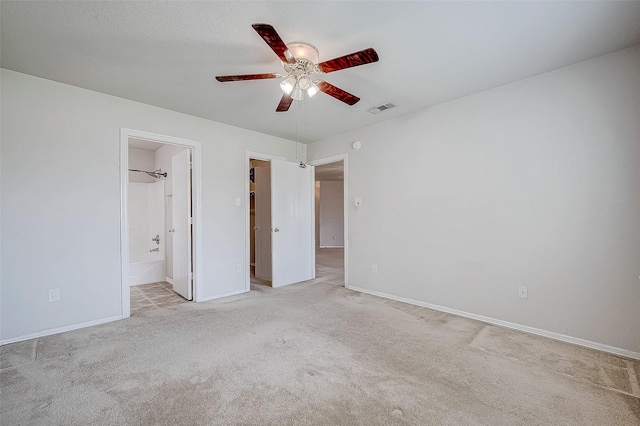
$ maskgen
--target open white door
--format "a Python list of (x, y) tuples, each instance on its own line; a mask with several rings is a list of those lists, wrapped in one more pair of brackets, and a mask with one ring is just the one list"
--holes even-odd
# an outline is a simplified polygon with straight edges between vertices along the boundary
[(254, 168), (255, 186), (255, 230), (255, 276), (261, 280), (272, 281), (271, 233), (271, 193), (270, 166), (268, 166)]
[(298, 164), (274, 159), (271, 163), (272, 257), (272, 286), (276, 287), (313, 279), (315, 274), (314, 246), (315, 242), (313, 200), (314, 192), (313, 167), (300, 168)]
[(192, 300), (192, 291), (191, 232), (191, 196), (190, 151), (186, 149), (172, 157), (172, 218), (174, 234), (173, 239), (173, 289), (187, 300)]

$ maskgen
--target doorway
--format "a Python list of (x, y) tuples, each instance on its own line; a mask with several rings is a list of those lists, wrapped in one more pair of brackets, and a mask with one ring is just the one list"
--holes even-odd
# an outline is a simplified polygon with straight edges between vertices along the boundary
[(272, 286), (271, 228), (271, 188), (270, 161), (250, 158), (249, 187), (250, 243), (250, 284)]
[[(251, 290), (252, 281), (263, 279), (262, 284), (269, 284), (274, 288), (313, 279), (315, 275), (314, 248), (313, 167), (299, 162), (288, 162), (285, 158), (250, 152), (246, 152), (246, 159), (246, 292)], [(251, 216), (253, 206), (254, 211), (253, 223)], [(253, 285), (255, 289), (266, 287)]]
[(198, 291), (195, 272), (199, 266), (198, 256), (200, 252), (199, 201), (200, 176), (199, 171), (200, 143), (170, 137), (123, 129), (121, 133), (121, 180), (122, 202), (121, 240), (122, 264), (122, 318), (142, 314), (150, 310), (165, 308), (197, 299)]
[(316, 280), (342, 286), (348, 287), (347, 276), (348, 243), (347, 216), (348, 211), (347, 180), (347, 154), (318, 160), (312, 162), (315, 166), (315, 242)]

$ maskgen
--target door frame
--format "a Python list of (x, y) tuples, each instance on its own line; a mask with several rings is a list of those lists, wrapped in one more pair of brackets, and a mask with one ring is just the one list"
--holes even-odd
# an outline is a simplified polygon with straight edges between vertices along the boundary
[(195, 303), (203, 300), (200, 282), (202, 275), (202, 199), (201, 156), (201, 142), (197, 141), (126, 128), (120, 128), (120, 176), (121, 210), (120, 248), (121, 256), (121, 300), (122, 318), (128, 318), (130, 314), (129, 256), (128, 188), (128, 160), (129, 138), (145, 139), (154, 142), (180, 146), (191, 149), (192, 173), (191, 199), (192, 205), (192, 251), (193, 273), (193, 299)]
[[(310, 161), (307, 163), (313, 166), (317, 166), (343, 161), (343, 201), (344, 241), (344, 278), (345, 288), (349, 288), (348, 276), (349, 278), (348, 269), (348, 250), (349, 242), (348, 235), (349, 237), (348, 228), (348, 210), (349, 206), (348, 201), (349, 200), (348, 193), (348, 154), (346, 153), (323, 158)], [(315, 260), (316, 252), (316, 248), (314, 242), (313, 251)], [(314, 172), (314, 183), (315, 181), (315, 170)]]
[(245, 232), (245, 291), (250, 291), (250, 270), (251, 266), (250, 251), (250, 190), (249, 178), (250, 172), (250, 160), (253, 159), (271, 162), (273, 160), (282, 160), (286, 161), (286, 158), (267, 154), (249, 151), (245, 151)]

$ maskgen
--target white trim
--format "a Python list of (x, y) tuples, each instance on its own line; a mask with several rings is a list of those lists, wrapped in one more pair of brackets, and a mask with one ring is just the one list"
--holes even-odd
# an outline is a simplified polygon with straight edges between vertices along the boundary
[(204, 302), (222, 298), (244, 293), (248, 292), (248, 290), (242, 289), (240, 290), (236, 290), (224, 294), (205, 297), (200, 300), (200, 302)]
[(388, 294), (352, 286), (350, 289), (356, 291), (367, 294), (419, 306), (468, 318), (524, 332), (589, 348), (636, 360), (640, 360), (640, 352), (636, 352), (604, 344), (557, 333), (488, 317), (429, 303)]
[[(349, 206), (348, 183), (348, 154), (346, 153), (341, 154), (329, 157), (318, 159), (308, 162), (309, 165), (317, 166), (336, 162), (343, 161), (343, 174), (344, 198), (343, 202), (344, 212), (344, 238), (343, 236), (344, 244), (344, 280), (345, 288), (351, 288), (349, 285), (349, 276), (348, 272), (349, 268), (348, 261), (349, 234), (348, 229), (348, 212)], [(314, 252), (314, 259), (315, 257), (315, 243), (313, 248)], [(314, 184), (315, 182), (315, 174), (314, 176)], [(315, 200), (315, 194), (313, 198)]]
[[(249, 182), (250, 166), (250, 160), (255, 159), (265, 161), (278, 160), (282, 160), (286, 161), (286, 158), (267, 154), (248, 151), (245, 151), (245, 230), (245, 271), (246, 273), (245, 288), (242, 292), (250, 291), (250, 241), (250, 186)], [(214, 298), (225, 297), (233, 294), (227, 294), (213, 297)]]
[(319, 246), (319, 248), (344, 248), (344, 246), (342, 245), (338, 246)]
[(201, 142), (187, 139), (153, 133), (125, 128), (121, 128), (120, 135), (120, 170), (121, 192), (121, 282), (122, 319), (130, 316), (129, 263), (129, 241), (127, 209), (128, 199), (128, 142), (130, 137), (144, 139), (165, 144), (182, 146), (191, 149), (192, 157), (192, 198), (193, 218), (193, 251), (192, 255), (194, 267), (193, 291), (194, 301), (198, 302), (202, 301), (202, 289), (200, 284), (202, 279), (202, 187), (201, 164)]
[(310, 180), (308, 183), (310, 187), (311, 195), (311, 205), (310, 207), (311, 217), (310, 240), (309, 255), (311, 259), (310, 265), (310, 269), (311, 279), (316, 279), (316, 253), (315, 249), (316, 245), (315, 236), (316, 238), (315, 227), (316, 220), (315, 213), (315, 166), (309, 165), (312, 169), (310, 173)]
[(122, 316), (118, 315), (96, 320), (94, 320), (77, 324), (51, 329), (7, 339), (0, 340), (0, 346), (8, 344), (32, 339), (61, 333), (83, 328), (90, 327), (114, 321), (122, 319)]
[(128, 203), (128, 135), (127, 130), (121, 127), (120, 138), (120, 174), (121, 196), (121, 212), (120, 220), (121, 224), (120, 237), (121, 267), (121, 314), (122, 318), (126, 318), (130, 316), (130, 294), (129, 261), (130, 257), (129, 252), (129, 230), (127, 207)]
[(165, 281), (168, 283), (172, 285), (174, 284), (174, 283), (172, 279), (173, 278), (167, 277), (166, 276)]

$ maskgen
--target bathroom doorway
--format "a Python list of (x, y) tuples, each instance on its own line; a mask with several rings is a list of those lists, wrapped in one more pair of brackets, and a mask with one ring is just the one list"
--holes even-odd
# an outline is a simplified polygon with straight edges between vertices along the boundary
[(121, 230), (123, 272), (122, 277), (123, 317), (143, 315), (150, 310), (169, 308), (196, 299), (195, 268), (198, 264), (195, 254), (199, 253), (196, 226), (198, 217), (196, 192), (200, 175), (195, 174), (193, 168), (200, 147), (172, 138), (132, 131), (123, 131), (121, 146), (121, 161), (123, 172), (123, 224)]

